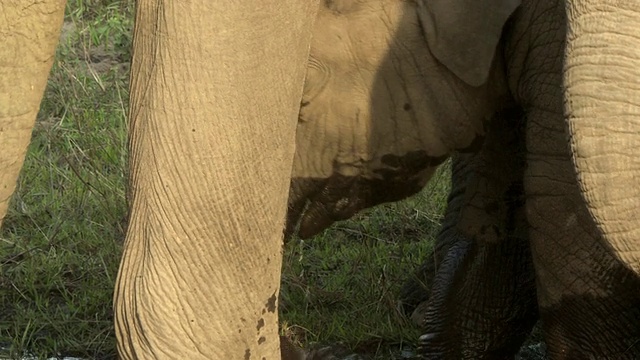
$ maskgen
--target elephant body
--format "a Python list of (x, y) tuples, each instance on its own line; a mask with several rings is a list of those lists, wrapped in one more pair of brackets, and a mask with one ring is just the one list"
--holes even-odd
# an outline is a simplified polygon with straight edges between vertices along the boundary
[[(336, 0), (318, 1), (268, 0), (226, 3), (195, 0), (182, 2), (144, 1), (137, 2), (131, 72), (129, 126), (130, 176), (130, 219), (114, 297), (114, 316), (121, 358), (263, 359), (280, 357), (277, 312), (282, 250), (282, 229), (308, 238), (335, 222), (379, 203), (399, 200), (420, 191), (443, 160), (456, 153), (454, 183), (447, 217), (427, 279), (433, 285), (420, 320), (426, 331), (420, 341), (425, 358), (509, 358), (540, 316), (552, 358), (640, 358), (640, 225), (636, 218), (640, 194), (632, 179), (639, 175), (640, 91), (634, 86), (640, 74), (640, 9), (632, 2), (534, 0)], [(1, 6), (8, 26), (0, 24), (0, 210), (3, 214), (15, 183), (49, 71), (63, 15), (64, 1), (48, 0), (27, 5), (11, 0)], [(305, 354), (286, 345), (282, 355), (298, 358)]]

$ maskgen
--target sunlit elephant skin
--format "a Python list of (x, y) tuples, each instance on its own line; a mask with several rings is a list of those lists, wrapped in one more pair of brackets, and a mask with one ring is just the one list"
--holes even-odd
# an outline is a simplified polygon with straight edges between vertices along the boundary
[[(478, 67), (466, 68), (454, 63), (455, 74), (447, 65), (460, 56), (460, 49), (443, 46), (448, 39), (432, 36), (426, 39), (421, 17), (430, 16), (414, 2), (378, 0), (374, 1), (328, 1), (320, 9), (314, 28), (308, 69), (296, 137), (296, 150), (292, 175), (287, 232), (292, 233), (299, 221), (299, 236), (311, 237), (334, 222), (351, 217), (357, 211), (380, 203), (402, 199), (419, 191), (433, 175), (436, 168), (454, 151), (477, 150), (482, 141), (485, 126), (489, 118), (509, 101), (508, 86), (499, 62), (492, 62), (495, 47), (476, 56)], [(485, 37), (487, 41), (497, 44), (500, 34), (499, 28)], [(472, 46), (473, 41), (462, 40), (461, 46)], [(500, 19), (505, 22), (510, 13), (503, 12)], [(432, 55), (434, 48), (438, 49), (439, 58)]]
[[(115, 291), (114, 310), (118, 349), (121, 359), (255, 359), (280, 357), (276, 302), (280, 281), (282, 237), (294, 145), (295, 128), (302, 91), (313, 19), (317, 11), (317, 1), (258, 1), (241, 2), (186, 1), (182, 2), (137, 1), (130, 89), (130, 221)], [(32, 2), (9, 0), (0, 3), (0, 167), (0, 218), (4, 217), (8, 200), (15, 184), (50, 69), (63, 18), (65, 1), (55, 0)]]
[[(638, 148), (640, 92), (634, 85), (640, 77), (640, 13), (633, 2), (576, 1), (456, 0), (347, 0), (317, 1), (272, 0), (225, 2), (199, 0), (174, 2), (137, 1), (130, 93), (130, 222), (115, 290), (114, 313), (119, 355), (124, 359), (271, 359), (281, 357), (277, 318), (283, 228), (288, 204), (287, 232), (310, 236), (334, 222), (380, 202), (395, 201), (419, 191), (442, 161), (457, 151), (477, 152), (485, 148), (491, 118), (507, 109), (519, 108), (524, 111), (525, 165), (522, 177), (522, 192), (539, 309), (551, 355), (557, 359), (638, 357), (639, 252), (637, 212), (640, 195), (632, 180), (640, 171), (634, 149)], [(53, 56), (63, 16), (64, 1), (48, 0), (31, 3), (11, 0), (1, 2), (0, 51), (0, 219), (3, 215), (20, 169)], [(482, 221), (513, 222), (502, 216), (457, 224), (467, 246), (461, 253), (474, 275), (488, 270), (473, 253), (509, 253), (510, 243), (483, 244)], [(456, 346), (443, 340), (453, 325), (470, 322), (434, 302), (436, 321), (427, 321), (424, 356), (450, 359)], [(464, 289), (465, 297), (454, 305), (468, 312), (493, 301), (472, 289)], [(443, 286), (454, 286), (444, 296), (450, 300), (465, 283), (443, 272)], [(517, 257), (506, 257), (512, 267), (528, 250), (516, 244)], [(525, 332), (530, 312), (524, 311), (523, 323), (512, 325)], [(518, 339), (507, 339), (498, 349), (512, 349)], [(451, 270), (466, 269), (452, 261)], [(523, 214), (514, 220), (520, 230)], [(461, 339), (473, 333), (460, 329)], [(514, 291), (531, 291), (527, 285)], [(307, 356), (295, 350), (291, 356)]]

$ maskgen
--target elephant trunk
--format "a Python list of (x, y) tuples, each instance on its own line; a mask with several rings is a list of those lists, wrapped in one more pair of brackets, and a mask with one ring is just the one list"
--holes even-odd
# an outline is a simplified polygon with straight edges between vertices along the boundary
[(469, 251), (472, 244), (470, 239), (458, 236), (455, 243), (450, 248), (437, 274), (433, 280), (433, 288), (435, 290), (428, 302), (420, 325), (427, 329), (427, 333), (421, 336), (419, 342), (419, 351), (423, 356), (427, 354), (432, 355), (436, 354), (441, 355), (447, 354), (451, 348), (456, 348), (455, 344), (451, 344), (449, 340), (453, 338), (452, 334), (447, 332), (447, 327), (448, 323), (446, 320), (454, 310), (448, 305), (453, 302), (453, 298), (456, 294), (454, 285), (460, 281), (460, 277), (464, 274), (471, 257)]
[(640, 10), (635, 2), (608, 2), (592, 0), (567, 1), (566, 8), (568, 24), (565, 65), (565, 114), (569, 130), (573, 159), (582, 193), (590, 212), (612, 249), (623, 262), (636, 273), (640, 275), (640, 229), (637, 218), (640, 207), (640, 187), (635, 179), (640, 178), (640, 88), (640, 37), (637, 29), (640, 25)]

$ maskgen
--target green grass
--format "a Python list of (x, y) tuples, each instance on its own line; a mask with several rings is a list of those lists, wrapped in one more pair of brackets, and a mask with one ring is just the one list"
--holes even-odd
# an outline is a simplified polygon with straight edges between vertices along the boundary
[[(18, 358), (28, 352), (37, 357), (63, 355), (97, 359), (114, 359), (115, 351), (111, 303), (113, 285), (121, 250), (126, 212), (125, 202), (127, 77), (133, 2), (122, 0), (72, 0), (68, 3), (64, 40), (60, 45), (24, 167), (0, 236), (0, 347), (5, 348), (0, 355)], [(442, 215), (449, 182), (441, 173), (421, 194), (403, 202), (381, 206), (358, 215), (355, 219), (337, 224), (317, 237), (306, 241), (292, 240), (286, 245), (282, 297), (282, 331), (303, 344), (341, 342), (352, 348), (375, 353), (385, 358), (390, 350), (403, 342), (416, 340), (417, 332), (397, 310), (396, 302), (399, 287), (428, 251)]]
[(281, 321), (284, 332), (303, 344), (316, 342), (325, 343), (341, 342), (361, 353), (377, 354), (381, 359), (390, 359), (389, 351), (396, 352), (402, 343), (415, 341), (420, 333), (399, 310), (397, 303), (400, 287), (428, 254), (439, 226), (449, 188), (447, 169), (443, 168), (421, 194), (401, 202), (383, 205), (361, 213), (351, 220), (339, 223), (310, 240), (297, 240), (287, 244), (283, 269), (283, 284), (281, 294)]

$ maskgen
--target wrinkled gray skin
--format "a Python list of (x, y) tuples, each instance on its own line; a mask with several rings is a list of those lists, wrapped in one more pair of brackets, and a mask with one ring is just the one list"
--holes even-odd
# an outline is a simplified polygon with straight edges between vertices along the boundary
[[(524, 206), (525, 200), (523, 182), (525, 163), (524, 130), (526, 126), (521, 109), (512, 109), (496, 115), (491, 124), (483, 148), (477, 153), (455, 155), (452, 164), (452, 188), (445, 217), (433, 252), (413, 277), (403, 287), (401, 296), (405, 311), (412, 315), (413, 321), (431, 333), (442, 333), (443, 342), (423, 342), (421, 351), (430, 354), (442, 352), (453, 358), (508, 358), (516, 353), (538, 319), (534, 273)], [(460, 229), (472, 226), (478, 222), (485, 224), (478, 232), (494, 232), (497, 241), (478, 241), (463, 235)], [(480, 204), (488, 204), (484, 212), (466, 215)]]

